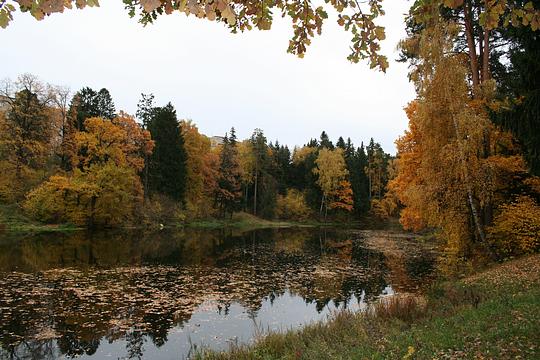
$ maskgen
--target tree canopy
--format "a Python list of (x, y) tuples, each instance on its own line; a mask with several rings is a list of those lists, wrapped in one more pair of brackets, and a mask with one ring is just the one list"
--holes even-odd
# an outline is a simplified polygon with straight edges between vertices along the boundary
[[(337, 12), (337, 24), (352, 35), (348, 59), (355, 63), (366, 58), (372, 68), (377, 68), (384, 71), (388, 66), (387, 58), (380, 53), (380, 41), (385, 40), (385, 29), (376, 23), (377, 18), (384, 14), (381, 0), (369, 0), (365, 2), (354, 0), (325, 0), (324, 5), (317, 5), (308, 1), (294, 0), (290, 1), (274, 0), (259, 1), (255, 0), (214, 0), (210, 1), (194, 0), (185, 1), (167, 0), (122, 0), (131, 18), (137, 16), (143, 25), (151, 24), (161, 16), (178, 12), (204, 19), (223, 23), (234, 33), (257, 29), (270, 31), (275, 14), (292, 19), (293, 33), (288, 46), (287, 51), (300, 57), (304, 56), (314, 37), (322, 34), (323, 24), (328, 18), (328, 10)], [(35, 19), (40, 20), (53, 13), (61, 13), (67, 9), (99, 6), (98, 0), (53, 0), (49, 1), (31, 0), (10, 0), (0, 2), (0, 27), (6, 28), (13, 19), (13, 13), (18, 9), (23, 12), (29, 12)]]

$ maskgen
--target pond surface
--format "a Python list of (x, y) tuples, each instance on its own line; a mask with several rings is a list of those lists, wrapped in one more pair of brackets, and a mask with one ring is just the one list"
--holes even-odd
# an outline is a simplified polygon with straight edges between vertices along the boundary
[(378, 297), (400, 292), (413, 292), (430, 281), (433, 273), (435, 254), (404, 234), (380, 230), (374, 231), (287, 228), (238, 233), (225, 230), (214, 231), (190, 229), (145, 233), (140, 231), (95, 233), (45, 234), (22, 236), (0, 235), (0, 359), (142, 359), (187, 359), (195, 350), (204, 347), (223, 351), (233, 344), (247, 343), (270, 330), (279, 331), (300, 327), (311, 322), (326, 319), (339, 309), (361, 309)]

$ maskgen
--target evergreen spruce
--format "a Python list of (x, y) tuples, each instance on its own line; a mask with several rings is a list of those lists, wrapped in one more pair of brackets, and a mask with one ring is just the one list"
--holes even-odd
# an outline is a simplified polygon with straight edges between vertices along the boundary
[(220, 211), (222, 218), (228, 214), (232, 217), (234, 212), (240, 210), (242, 195), (240, 168), (238, 157), (237, 141), (234, 127), (231, 128), (230, 135), (225, 134), (220, 156), (220, 161), (218, 187), (216, 194), (216, 204)]
[(160, 193), (180, 202), (184, 201), (186, 174), (186, 156), (183, 138), (175, 110), (170, 102), (166, 106), (155, 108), (154, 113), (148, 124), (148, 128), (155, 143), (155, 146), (149, 162), (148, 175), (148, 185), (150, 193)]
[(84, 87), (74, 95), (70, 105), (71, 111), (76, 110), (77, 114), (77, 129), (80, 131), (84, 131), (84, 121), (88, 118), (95, 117), (99, 117), (107, 119), (113, 119), (116, 115), (115, 105), (109, 92), (107, 89), (103, 88), (97, 92), (88, 87)]

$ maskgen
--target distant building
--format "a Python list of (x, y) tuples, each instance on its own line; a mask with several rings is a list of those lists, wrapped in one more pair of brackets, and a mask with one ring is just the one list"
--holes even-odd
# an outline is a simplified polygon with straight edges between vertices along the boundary
[(224, 140), (224, 137), (220, 136), (213, 136), (211, 137), (210, 138), (211, 144), (211, 148), (215, 148), (223, 144)]

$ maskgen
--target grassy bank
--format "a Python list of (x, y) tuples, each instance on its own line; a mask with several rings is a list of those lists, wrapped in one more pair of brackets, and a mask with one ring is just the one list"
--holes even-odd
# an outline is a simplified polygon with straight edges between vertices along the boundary
[(337, 225), (334, 223), (325, 223), (314, 221), (297, 222), (291, 221), (268, 220), (260, 218), (244, 212), (235, 213), (232, 218), (222, 219), (217, 219), (197, 220), (186, 223), (186, 226), (190, 227), (212, 229), (225, 228), (229, 227), (247, 231), (252, 230), (266, 228), (302, 227), (323, 226), (328, 226)]
[(79, 230), (76, 226), (68, 224), (60, 224), (56, 225), (44, 224), (34, 221), (25, 216), (16, 204), (4, 205), (6, 204), (0, 204), (0, 231), (21, 232), (42, 232), (65, 231)]
[(330, 321), (311, 325), (299, 331), (291, 331), (284, 334), (271, 334), (262, 338), (252, 347), (237, 347), (228, 352), (220, 353), (208, 351), (198, 354), (198, 359), (487, 359), (540, 358), (540, 254), (498, 265), (471, 277), (438, 285), (422, 298), (407, 296), (388, 298), (375, 306), (371, 312), (362, 314), (346, 312), (338, 314)]
[[(234, 214), (232, 218), (222, 219), (216, 219), (196, 220), (178, 224), (166, 224), (166, 227), (189, 227), (205, 229), (209, 229), (232, 228), (243, 231), (267, 228), (303, 227), (324, 226), (343, 226), (344, 223), (327, 222), (325, 223), (312, 220), (303, 222), (268, 220), (260, 218), (246, 213), (241, 212)], [(27, 217), (16, 204), (5, 205), (0, 203), (0, 231), (4, 230), (12, 232), (35, 232), (68, 231), (79, 230), (82, 228), (69, 224), (44, 224), (33, 220)], [(142, 226), (129, 226), (123, 227), (124, 229), (143, 228), (149, 227), (149, 224)], [(357, 225), (356, 223), (345, 223), (346, 226), (352, 226)], [(154, 224), (153, 227), (158, 227), (158, 224)]]

